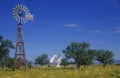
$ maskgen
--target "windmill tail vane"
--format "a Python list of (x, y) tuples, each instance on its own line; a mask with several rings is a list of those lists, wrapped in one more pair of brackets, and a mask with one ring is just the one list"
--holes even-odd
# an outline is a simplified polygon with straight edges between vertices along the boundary
[(27, 14), (26, 17), (28, 20), (33, 21), (34, 20), (34, 16), (31, 14)]

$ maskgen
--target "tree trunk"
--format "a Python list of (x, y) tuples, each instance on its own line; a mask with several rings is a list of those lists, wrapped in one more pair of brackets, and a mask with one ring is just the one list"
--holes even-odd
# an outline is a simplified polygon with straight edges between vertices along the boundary
[(77, 59), (75, 59), (75, 62), (78, 69), (80, 68), (80, 65)]
[(64, 68), (65, 70), (65, 65)]
[(80, 65), (77, 65), (78, 70), (80, 67)]
[(36, 62), (35, 64), (35, 69), (36, 67)]
[(84, 69), (86, 67), (85, 63), (84, 65)]
[(107, 64), (103, 63), (103, 68), (105, 68)]

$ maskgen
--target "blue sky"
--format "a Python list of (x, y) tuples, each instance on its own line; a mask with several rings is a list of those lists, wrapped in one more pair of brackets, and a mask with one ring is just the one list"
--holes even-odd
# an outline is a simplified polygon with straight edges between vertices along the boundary
[[(33, 60), (38, 56), (44, 53), (48, 54), (50, 59), (54, 54), (58, 54), (63, 52), (62, 51), (72, 42), (80, 42), (85, 41), (90, 43), (90, 48), (95, 49), (107, 49), (113, 51), (115, 55), (115, 60), (120, 60), (120, 1), (118, 0), (2, 0), (0, 3), (0, 34), (4, 36), (5, 40), (6, 38), (12, 40), (15, 45), (17, 33), (17, 23), (13, 17), (12, 12), (13, 9), (16, 4), (23, 4), (27, 6), (32, 14), (34, 15), (34, 21), (23, 24), (23, 32), (25, 44), (26, 53), (27, 59), (32, 60)], [(11, 56), (13, 57), (15, 52), (13, 49), (11, 52)]]

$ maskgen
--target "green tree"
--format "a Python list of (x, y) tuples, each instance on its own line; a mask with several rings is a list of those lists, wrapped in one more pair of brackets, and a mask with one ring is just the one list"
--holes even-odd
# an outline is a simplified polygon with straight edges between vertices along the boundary
[(82, 64), (83, 64), (85, 68), (86, 66), (87, 65), (93, 64), (94, 59), (95, 61), (96, 51), (95, 50), (89, 49), (88, 51), (84, 52), (84, 53), (81, 59), (82, 60)]
[(8, 57), (10, 58), (7, 58), (6, 62), (5, 67), (7, 67), (13, 70), (14, 70), (14, 58)]
[(29, 61), (28, 60), (27, 65), (29, 69), (32, 68), (33, 68), (32, 63), (33, 62)]
[(101, 50), (97, 50), (96, 56), (96, 60), (101, 62), (103, 64), (103, 68), (105, 68), (107, 64), (109, 64), (113, 63), (114, 58), (113, 60), (114, 55), (112, 51), (100, 49)]
[(46, 54), (41, 54), (43, 55), (39, 56), (35, 59), (35, 63), (38, 64), (42, 65), (40, 66), (44, 65), (48, 65), (49, 63), (48, 55)]
[(81, 65), (85, 65), (84, 66), (91, 64), (95, 55), (95, 51), (94, 50), (90, 50), (89, 47), (90, 46), (89, 43), (85, 42), (80, 43), (76, 42), (72, 42), (74, 43), (70, 43), (72, 44), (66, 48), (67, 49), (62, 52), (66, 54), (64, 55), (68, 58), (73, 58), (77, 67), (80, 68)]
[(0, 36), (0, 65), (3, 69), (7, 63), (6, 63), (9, 58), (10, 58), (9, 55), (10, 49), (14, 49), (15, 48), (13, 44), (11, 43), (13, 42), (7, 39), (6, 40), (2, 38), (4, 37), (2, 36)]
[(61, 61), (61, 63), (64, 67), (65, 69), (65, 65), (66, 67), (69, 63), (67, 58), (63, 58)]

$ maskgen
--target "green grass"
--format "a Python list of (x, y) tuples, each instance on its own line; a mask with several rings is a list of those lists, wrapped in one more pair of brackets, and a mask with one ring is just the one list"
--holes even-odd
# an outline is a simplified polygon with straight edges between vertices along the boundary
[(92, 65), (87, 67), (86, 68), (82, 67), (79, 69), (78, 69), (74, 66), (69, 66), (64, 69), (63, 67), (59, 68), (54, 68), (42, 67), (34, 69), (28, 69), (27, 71), (21, 70), (16, 71), (6, 70), (0, 70), (0, 78), (120, 78), (120, 65), (108, 65), (104, 70), (101, 65)]

